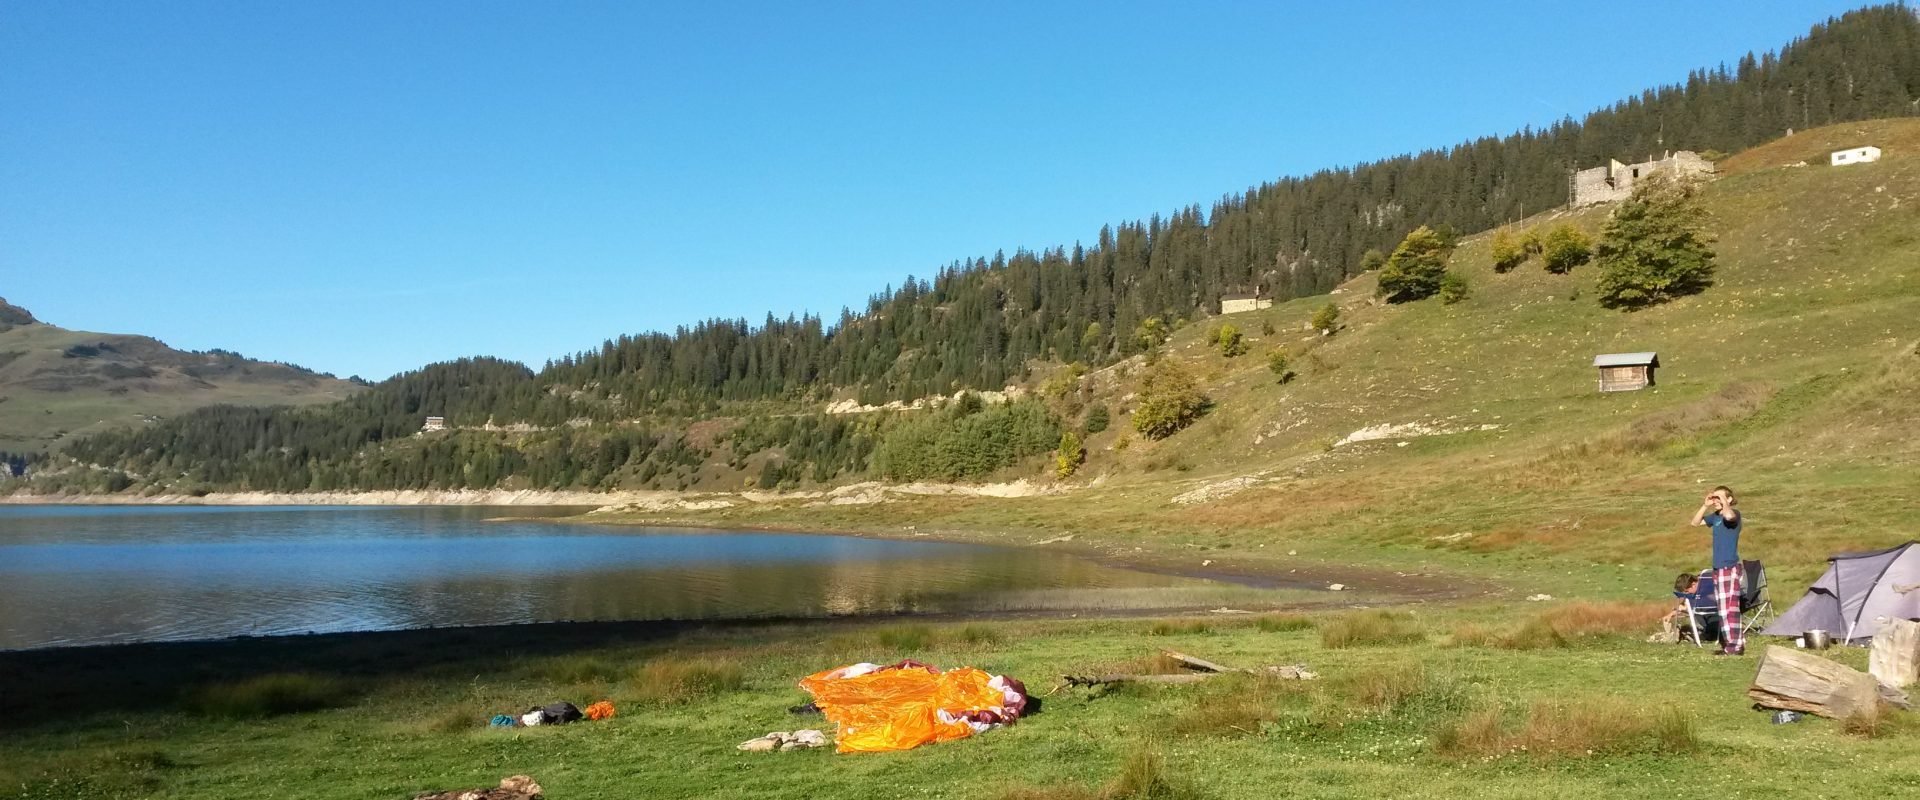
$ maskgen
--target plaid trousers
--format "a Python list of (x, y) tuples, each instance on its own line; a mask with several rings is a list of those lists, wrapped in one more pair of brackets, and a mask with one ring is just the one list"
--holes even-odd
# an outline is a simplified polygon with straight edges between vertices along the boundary
[(1740, 564), (1732, 567), (1714, 568), (1715, 598), (1722, 621), (1722, 637), (1723, 649), (1739, 652), (1745, 649), (1745, 632), (1740, 620), (1740, 607), (1744, 586), (1744, 569)]

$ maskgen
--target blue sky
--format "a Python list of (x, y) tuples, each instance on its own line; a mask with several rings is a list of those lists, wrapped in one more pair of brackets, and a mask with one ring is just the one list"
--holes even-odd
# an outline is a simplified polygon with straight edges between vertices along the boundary
[[(1101, 225), (1214, 199), (1265, 180), (1549, 123), (1754, 50), (1773, 49), (1854, 3), (1745, 0), (1738, 2), (1614, 2), (1564, 9), (1525, 3), (1144, 3), (872, 4), (8, 2), (0, 13), (0, 295), (68, 328), (150, 334), (184, 349), (221, 348), (370, 379), (461, 355), (490, 354), (539, 363), (624, 332), (665, 329), (709, 317), (811, 311), (832, 317), (908, 273), (927, 276), (954, 259), (1092, 240)], [(1587, 31), (1634, 30), (1620, 47), (1588, 44)]]

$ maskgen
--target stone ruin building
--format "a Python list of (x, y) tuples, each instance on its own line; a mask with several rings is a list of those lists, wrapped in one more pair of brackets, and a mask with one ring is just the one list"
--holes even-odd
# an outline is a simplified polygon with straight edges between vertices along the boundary
[(1714, 164), (1692, 151), (1679, 151), (1669, 153), (1660, 158), (1633, 164), (1624, 164), (1611, 158), (1606, 165), (1578, 171), (1572, 177), (1571, 206), (1578, 207), (1621, 200), (1630, 196), (1637, 181), (1657, 173), (1665, 172), (1682, 176), (1709, 175), (1714, 171)]

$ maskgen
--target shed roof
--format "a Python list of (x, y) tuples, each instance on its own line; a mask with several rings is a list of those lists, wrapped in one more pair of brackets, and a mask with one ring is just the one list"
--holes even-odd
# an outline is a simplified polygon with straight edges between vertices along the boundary
[(1658, 365), (1657, 353), (1653, 352), (1636, 352), (1632, 353), (1604, 354), (1594, 357), (1593, 367), (1614, 367), (1625, 366)]
[(1220, 295), (1222, 300), (1250, 300), (1259, 299), (1257, 294), (1240, 292), (1228, 293)]

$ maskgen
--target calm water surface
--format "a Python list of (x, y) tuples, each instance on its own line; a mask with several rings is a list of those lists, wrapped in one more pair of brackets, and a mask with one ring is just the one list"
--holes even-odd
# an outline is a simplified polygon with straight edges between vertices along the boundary
[(1059, 553), (961, 544), (791, 534), (586, 526), (525, 517), (573, 513), (567, 509), (489, 508), (309, 508), (0, 506), (0, 649), (261, 635), (582, 620), (698, 619), (964, 610), (989, 606), (992, 596), (1039, 590), (1131, 589), (1191, 584), (1185, 580), (1116, 569)]

